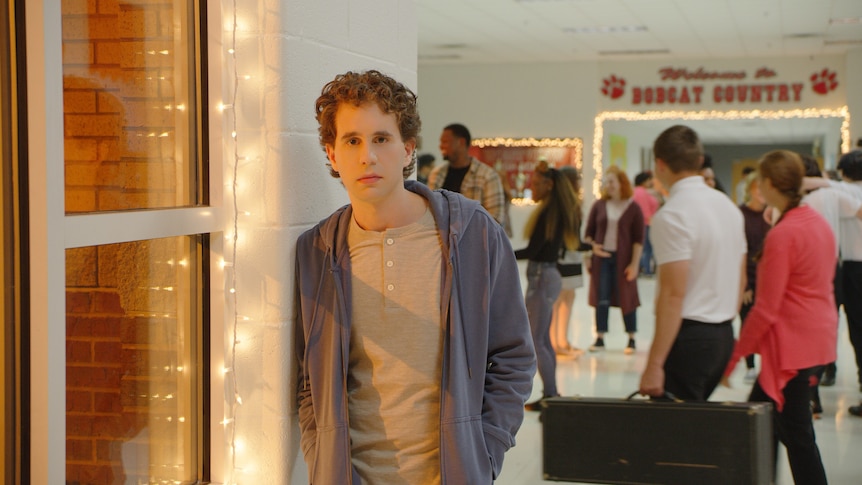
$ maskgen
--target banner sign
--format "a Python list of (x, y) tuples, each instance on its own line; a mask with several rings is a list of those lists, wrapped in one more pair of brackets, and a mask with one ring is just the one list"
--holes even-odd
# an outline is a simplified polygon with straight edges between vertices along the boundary
[(806, 104), (806, 97), (826, 96), (839, 87), (838, 74), (827, 66), (812, 72), (805, 78), (781, 79), (776, 70), (766, 66), (754, 69), (709, 69), (701, 66), (693, 69), (673, 66), (661, 66), (655, 71), (655, 81), (631, 83), (622, 75), (610, 74), (603, 78), (600, 89), (603, 96), (608, 100), (628, 101), (633, 107), (650, 109), (698, 107), (703, 104), (710, 104), (717, 108), (724, 107), (741, 109), (755, 105), (795, 105)]

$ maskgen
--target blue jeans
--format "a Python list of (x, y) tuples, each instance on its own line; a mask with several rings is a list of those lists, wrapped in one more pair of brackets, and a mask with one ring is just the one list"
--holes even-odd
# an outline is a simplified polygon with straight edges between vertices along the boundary
[[(598, 300), (595, 311), (596, 325), (596, 329), (597, 333), (602, 334), (607, 333), (608, 329), (609, 310), (612, 293), (618, 291), (617, 276), (617, 260), (616, 253), (611, 253), (611, 256), (606, 258), (598, 258), (600, 263), (598, 286)], [(636, 313), (634, 311), (623, 315), (626, 332), (631, 334), (637, 331)]]
[(654, 267), (652, 246), (649, 238), (650, 226), (646, 224), (645, 229), (645, 235), (642, 254), (639, 265), (640, 272), (646, 275), (650, 275), (654, 274)]
[(543, 397), (558, 396), (555, 376), (556, 368), (556, 355), (550, 340), (550, 328), (554, 303), (559, 295), (561, 287), (561, 276), (556, 266), (556, 262), (548, 263), (529, 261), (527, 268), (527, 279), (528, 283), (525, 300), (531, 331), (536, 353), (539, 374), (544, 386)]

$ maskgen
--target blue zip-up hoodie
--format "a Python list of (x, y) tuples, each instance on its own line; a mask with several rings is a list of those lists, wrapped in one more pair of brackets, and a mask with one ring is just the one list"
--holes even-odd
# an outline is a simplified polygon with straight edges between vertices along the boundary
[[(490, 484), (500, 472), (505, 452), (516, 443), (514, 437), (522, 422), (525, 402), (529, 396), (536, 367), (535, 355), (516, 262), (508, 239), (500, 225), (476, 202), (449, 191), (432, 191), (420, 183), (406, 180), (405, 187), (428, 200), (442, 239), (441, 317), (444, 334), (440, 420), (440, 456), (442, 484)], [(351, 279), (347, 235), (353, 209), (348, 204), (299, 237), (297, 244), (296, 267), (295, 339), (299, 370), (297, 395), (302, 448), (312, 485), (361, 484), (351, 461), (346, 384), (351, 322)]]

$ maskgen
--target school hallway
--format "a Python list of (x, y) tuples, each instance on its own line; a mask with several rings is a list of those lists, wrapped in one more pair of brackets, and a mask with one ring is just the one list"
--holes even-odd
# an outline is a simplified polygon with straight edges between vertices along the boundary
[[(570, 342), (585, 352), (576, 360), (558, 358), (557, 379), (560, 393), (564, 396), (623, 398), (637, 390), (654, 330), (654, 307), (656, 280), (640, 278), (638, 282), (641, 306), (638, 310), (637, 352), (633, 355), (624, 355), (623, 350), (627, 341), (619, 309), (611, 308), (609, 332), (605, 337), (606, 351), (592, 354), (587, 350), (594, 340), (593, 309), (587, 303), (588, 279), (585, 275), (585, 287), (577, 289), (570, 327)], [(857, 404), (862, 396), (856, 383), (856, 368), (846, 326), (846, 319), (842, 310), (839, 325), (838, 360), (838, 372), (835, 386), (819, 388), (824, 411), (821, 419), (814, 423), (817, 440), (830, 485), (856, 485), (862, 482), (862, 418), (850, 415), (847, 411), (849, 406)], [(499, 485), (523, 485), (561, 483), (542, 480), (542, 431), (538, 412), (528, 412), (516, 438), (517, 445), (507, 453), (500, 479), (494, 482)], [(743, 383), (745, 364), (741, 361), (731, 378), (732, 388), (719, 387), (711, 397), (711, 401), (745, 401), (752, 385)], [(784, 450), (780, 445), (776, 485), (792, 485), (793, 481)], [(542, 383), (537, 375), (530, 401), (541, 397)], [(572, 435), (571, 440), (592, 440), (598, 442), (597, 437)], [(527, 288), (524, 273), (526, 262), (519, 262), (522, 278), (522, 287)], [(734, 323), (735, 335), (738, 336), (739, 324), (738, 319)]]

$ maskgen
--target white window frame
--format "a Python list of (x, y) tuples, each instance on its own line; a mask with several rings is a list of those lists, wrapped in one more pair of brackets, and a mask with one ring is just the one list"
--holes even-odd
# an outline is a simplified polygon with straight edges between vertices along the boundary
[(29, 189), (30, 353), (30, 430), (23, 430), (30, 435), (30, 483), (65, 483), (66, 451), (65, 268), (65, 250), (71, 248), (205, 233), (210, 235), (210, 358), (210, 423), (199, 423), (210, 428), (210, 445), (211, 480), (222, 482), (223, 444), (224, 389), (222, 374), (224, 358), (224, 280), (221, 266), (225, 220), (221, 139), (224, 129), (216, 104), (222, 90), (222, 32), (220, 3), (201, 1), (207, 5), (207, 39), (200, 39), (206, 46), (208, 72), (201, 74), (207, 77), (209, 99), (204, 99), (209, 118), (209, 193), (210, 206), (204, 207), (116, 212), (100, 214), (66, 215), (64, 195), (62, 27), (60, 2), (52, 0), (28, 1), (25, 13), (26, 45)]

